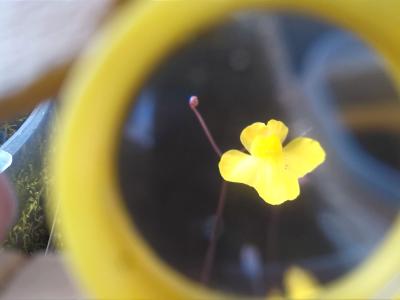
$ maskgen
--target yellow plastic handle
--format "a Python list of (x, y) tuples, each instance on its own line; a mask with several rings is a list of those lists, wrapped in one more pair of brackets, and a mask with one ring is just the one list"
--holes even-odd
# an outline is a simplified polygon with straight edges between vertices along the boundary
[[(61, 201), (62, 231), (71, 261), (78, 274), (97, 299), (224, 299), (232, 295), (219, 294), (188, 280), (171, 269), (153, 253), (125, 212), (117, 183), (116, 158), (121, 129), (127, 112), (132, 104), (130, 96), (137, 93), (152, 70), (176, 48), (184, 43), (190, 43), (190, 39), (197, 33), (224, 21), (230, 15), (241, 10), (282, 10), (303, 13), (325, 19), (336, 25), (353, 31), (375, 48), (383, 55), (396, 82), (400, 85), (400, 2), (395, 0), (212, 0), (176, 1), (144, 1), (126, 4), (99, 36), (91, 48), (80, 60), (63, 94), (65, 104), (56, 141), (57, 147), (52, 162), (55, 179), (53, 194), (55, 202)], [(324, 299), (374, 298), (388, 281), (392, 280), (400, 269), (400, 220), (397, 220), (382, 244), (368, 260), (345, 277), (327, 286), (317, 298)]]

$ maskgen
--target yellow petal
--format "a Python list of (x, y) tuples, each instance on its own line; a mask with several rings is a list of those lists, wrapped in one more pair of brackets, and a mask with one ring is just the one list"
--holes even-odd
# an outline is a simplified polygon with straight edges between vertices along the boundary
[(266, 167), (266, 171), (262, 172), (258, 172), (258, 177), (256, 182), (253, 186), (257, 191), (262, 199), (268, 203), (273, 205), (277, 205), (281, 204), (286, 201), (296, 199), (300, 193), (299, 183), (296, 177), (292, 173), (288, 172), (282, 168), (280, 164), (279, 164), (269, 168), (269, 171)]
[(251, 149), (251, 145), (256, 137), (259, 136), (265, 136), (267, 133), (267, 128), (265, 124), (260, 122), (256, 122), (248, 126), (244, 129), (242, 131), (240, 137), (241, 142), (249, 153)]
[(311, 273), (301, 268), (297, 267), (291, 267), (285, 274), (284, 278), (284, 282), (287, 292), (289, 299), (295, 299), (293, 300), (302, 299), (313, 299), (319, 292), (320, 288), (318, 283)]
[(258, 159), (237, 150), (230, 150), (223, 154), (219, 163), (219, 168), (221, 175), (226, 181), (246, 184), (255, 188), (261, 198), (269, 204), (276, 205), (283, 203), (284, 201), (296, 199), (300, 192), (297, 177), (283, 169), (283, 164), (277, 160)]
[(268, 135), (272, 134), (275, 135), (280, 139), (281, 143), (283, 143), (286, 138), (288, 133), (288, 129), (286, 125), (282, 122), (277, 120), (272, 119), (268, 121), (266, 126), (268, 131)]
[(223, 154), (221, 158), (218, 166), (222, 177), (227, 181), (233, 182), (242, 183), (252, 186), (255, 181), (257, 177), (257, 173), (258, 169), (257, 159), (249, 155), (244, 153), (237, 150), (229, 150)]
[(325, 152), (321, 146), (318, 142), (312, 139), (303, 137), (300, 137), (295, 139), (285, 146), (283, 150), (284, 156), (284, 160), (288, 171), (291, 172), (299, 178), (310, 172), (323, 162), (324, 162), (325, 158)]
[(288, 133), (288, 129), (283, 122), (272, 119), (266, 124), (259, 122), (254, 123), (248, 126), (241, 132), (240, 139), (242, 143), (246, 150), (250, 152), (252, 144), (257, 136), (266, 136), (273, 135), (277, 136), (282, 143), (285, 139)]

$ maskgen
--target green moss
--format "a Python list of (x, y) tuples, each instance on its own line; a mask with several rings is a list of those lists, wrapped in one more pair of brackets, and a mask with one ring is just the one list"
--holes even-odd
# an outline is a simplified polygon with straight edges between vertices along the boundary
[[(47, 172), (44, 170), (37, 172), (37, 167), (30, 164), (25, 166), (10, 178), (13, 183), (18, 198), (23, 205), (20, 209), (20, 218), (17, 223), (10, 231), (7, 239), (3, 245), (8, 248), (17, 248), (29, 253), (46, 247), (48, 236), (48, 232), (45, 217), (44, 205), (45, 191), (47, 180)], [(26, 116), (13, 121), (0, 123), (0, 143), (9, 139), (19, 128), (26, 119)]]
[(1, 122), (0, 125), (0, 135), (3, 140), (4, 141), (11, 137), (18, 129), (26, 119), (28, 117), (24, 117), (20, 118), (10, 122)]
[[(18, 165), (19, 170), (10, 173), (10, 179), (13, 183), (20, 204), (19, 211), (19, 219), (9, 233), (3, 247), (19, 249), (29, 254), (46, 248), (49, 237), (49, 230), (45, 208), (46, 208), (47, 189), (49, 182), (47, 167), (47, 157), (49, 149), (47, 149), (48, 141), (47, 133), (40, 136), (40, 142), (37, 150), (28, 147), (22, 155), (26, 160), (26, 164), (20, 161)], [(11, 137), (27, 118), (21, 118), (13, 122), (6, 122), (0, 123), (0, 136), (5, 140)], [(57, 248), (61, 246), (58, 234), (55, 234), (53, 238), (56, 242), (54, 243)]]
[(46, 188), (48, 181), (46, 168), (39, 172), (35, 172), (33, 166), (30, 164), (20, 171), (13, 179), (16, 192), (19, 198), (26, 202), (24, 204), (20, 209), (21, 211), (20, 218), (13, 228), (10, 231), (5, 246), (8, 247), (20, 249), (27, 253), (31, 253), (40, 250), (45, 249), (48, 241), (49, 233), (46, 221), (45, 209)]

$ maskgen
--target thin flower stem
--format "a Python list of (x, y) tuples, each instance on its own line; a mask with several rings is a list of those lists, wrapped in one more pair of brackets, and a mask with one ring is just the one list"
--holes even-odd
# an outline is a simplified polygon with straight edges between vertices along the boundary
[(201, 282), (204, 284), (208, 284), (210, 275), (214, 261), (216, 246), (217, 241), (220, 222), (224, 208), (225, 201), (226, 197), (227, 185), (227, 181), (222, 181), (221, 188), (218, 203), (216, 214), (211, 233), (210, 240), (207, 250), (205, 258), (201, 275)]
[[(211, 233), (210, 239), (206, 253), (200, 279), (203, 284), (207, 284), (209, 281), (212, 268), (214, 261), (220, 221), (221, 220), (225, 204), (227, 186), (227, 182), (223, 180), (221, 185), (219, 197), (215, 217), (212, 228)], [(202, 116), (198, 110), (196, 109), (199, 104), (199, 100), (197, 96), (192, 96), (189, 101), (189, 105), (192, 110), (197, 118), (209, 142), (217, 155), (220, 157), (222, 156), (222, 152), (219, 147), (216, 143)]]
[(192, 110), (196, 116), (208, 140), (216, 153), (220, 158), (222, 154), (222, 153), (215, 141), (203, 118), (197, 109), (197, 107), (199, 104), (199, 100), (197, 96), (192, 96), (189, 101), (189, 105)]

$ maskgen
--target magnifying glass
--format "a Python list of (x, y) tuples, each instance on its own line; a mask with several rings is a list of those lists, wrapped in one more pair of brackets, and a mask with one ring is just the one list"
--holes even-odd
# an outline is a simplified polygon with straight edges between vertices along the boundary
[[(263, 81), (268, 74), (265, 50), (258, 47), (240, 48), (226, 65), (232, 72), (218, 74), (218, 65), (225, 56), (208, 57), (201, 40), (225, 53), (232, 52), (219, 38), (224, 35), (229, 40), (229, 30), (238, 31), (237, 24), (250, 45), (265, 32), (259, 29), (264, 23), (256, 16), (266, 9), (287, 10), (317, 16), (356, 32), (384, 56), (395, 79), (398, 75), (398, 59), (396, 55), (400, 42), (391, 29), (396, 23), (394, 2), (381, 3), (371, 2), (365, 3), (338, 1), (333, 3), (282, 1), (221, 1), (215, 2), (183, 1), (179, 2), (141, 2), (124, 7), (78, 64), (64, 93), (65, 102), (53, 165), (56, 184), (53, 193), (55, 201), (59, 201), (62, 220), (62, 231), (71, 260), (81, 278), (98, 298), (165, 298), (180, 299), (203, 298), (220, 299), (243, 296), (259, 296), (270, 291), (272, 287), (282, 288), (283, 283), (275, 281), (290, 268), (288, 263), (281, 264), (274, 254), (270, 260), (264, 259), (277, 251), (259, 247), (262, 242), (259, 233), (264, 232), (263, 240), (265, 244), (266, 228), (272, 227), (264, 222), (272, 219), (272, 209), (255, 199), (237, 186), (227, 187), (231, 197), (227, 207), (213, 276), (209, 285), (198, 280), (199, 260), (190, 258), (204, 256), (201, 238), (207, 242), (207, 223), (210, 219), (209, 204), (217, 197), (218, 173), (211, 170), (217, 164), (204, 139), (196, 138), (195, 120), (187, 106), (187, 96), (193, 93), (199, 94), (204, 115), (210, 118), (209, 127), (215, 128), (215, 137), (225, 149), (237, 140), (243, 124), (267, 114), (285, 116), (281, 109), (267, 101), (273, 95)], [(318, 288), (316, 298), (376, 298), (389, 283), (395, 282), (398, 275), (397, 246), (400, 242), (398, 221), (394, 219), (380, 244), (349, 269), (341, 271), (324, 280), (322, 271), (315, 277), (324, 284)], [(294, 220), (286, 233), (291, 232), (280, 251), (291, 255), (289, 262), (298, 262), (307, 255), (318, 256), (314, 249), (293, 248), (293, 240), (310, 238), (316, 245), (320, 240), (312, 234), (297, 235), (303, 222)], [(321, 193), (316, 185), (303, 190), (304, 198), (278, 208), (280, 213), (307, 218), (312, 206), (313, 194)], [(257, 272), (264, 273), (264, 285), (247, 288), (241, 278)], [(268, 262), (259, 272), (256, 267), (260, 259)], [(246, 30), (246, 25), (253, 26), (259, 30)], [(196, 68), (193, 57), (200, 57)], [(368, 17), (373, 11), (375, 19)], [(249, 83), (244, 79), (255, 79)]]

